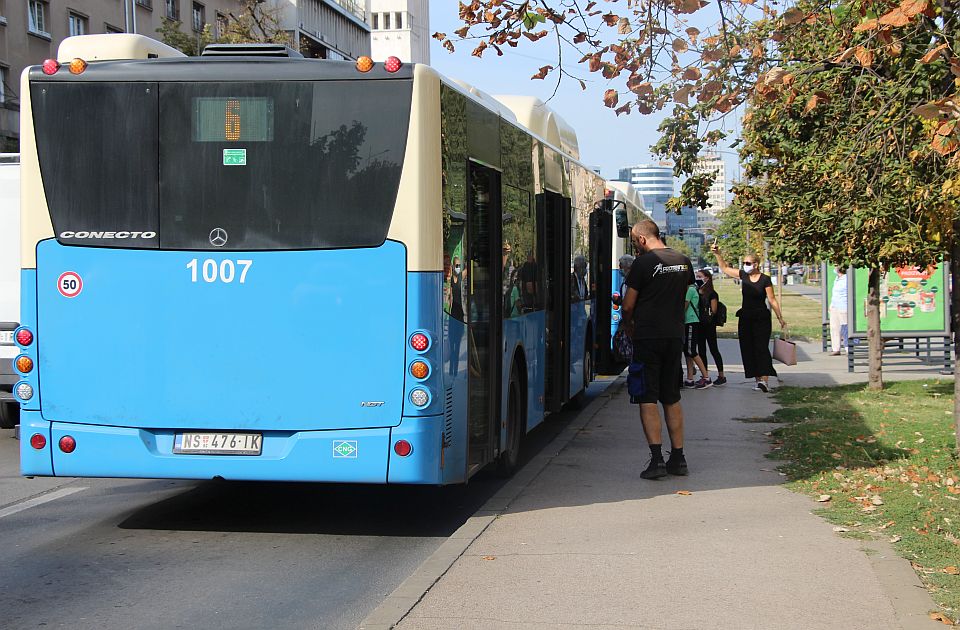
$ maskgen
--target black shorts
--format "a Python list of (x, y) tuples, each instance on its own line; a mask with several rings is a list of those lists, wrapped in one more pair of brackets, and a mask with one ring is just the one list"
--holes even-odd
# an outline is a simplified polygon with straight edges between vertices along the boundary
[(702, 336), (701, 324), (697, 323), (686, 323), (685, 328), (682, 351), (684, 356), (690, 360), (698, 356), (698, 346), (699, 340)]
[(667, 405), (679, 402), (681, 387), (680, 381), (682, 340), (678, 338), (634, 339), (633, 366), (642, 366), (643, 391), (640, 395), (640, 403), (661, 403)]

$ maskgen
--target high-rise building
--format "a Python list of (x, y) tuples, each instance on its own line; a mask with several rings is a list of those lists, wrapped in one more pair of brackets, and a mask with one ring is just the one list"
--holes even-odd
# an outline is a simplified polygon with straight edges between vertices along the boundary
[(726, 197), (727, 186), (725, 164), (719, 153), (709, 152), (700, 156), (694, 168), (694, 172), (698, 174), (708, 173), (715, 174), (715, 179), (708, 192), (708, 209), (699, 211), (701, 226), (708, 227), (716, 224), (718, 214), (727, 206)]
[(675, 180), (672, 163), (662, 162), (658, 164), (643, 164), (619, 169), (618, 180), (631, 183), (642, 197), (647, 211), (660, 228), (666, 231), (668, 227), (666, 202), (675, 195)]
[(372, 30), (371, 41), (371, 55), (374, 61), (382, 61), (391, 56), (395, 56), (405, 63), (430, 63), (429, 1), (425, 0), (370, 0), (369, 24)]
[(284, 8), (283, 28), (291, 35), (292, 47), (297, 48), (305, 57), (338, 60), (353, 60), (371, 53), (371, 30), (367, 22), (370, 0), (268, 0)]

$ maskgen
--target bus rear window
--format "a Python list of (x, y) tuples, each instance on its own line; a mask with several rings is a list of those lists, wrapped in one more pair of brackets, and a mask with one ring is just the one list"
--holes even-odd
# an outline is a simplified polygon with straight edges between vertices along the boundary
[(228, 234), (223, 249), (303, 249), (378, 246), (385, 240), (398, 190), (410, 114), (412, 82), (407, 80), (363, 81), (176, 83), (160, 83), (160, 189), (160, 247), (166, 249), (211, 249), (211, 232), (219, 227)]

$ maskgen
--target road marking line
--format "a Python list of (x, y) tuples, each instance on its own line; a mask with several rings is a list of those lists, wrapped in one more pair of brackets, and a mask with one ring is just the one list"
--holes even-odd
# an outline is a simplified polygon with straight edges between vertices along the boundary
[(88, 489), (85, 487), (74, 487), (70, 488), (64, 488), (27, 500), (22, 503), (5, 508), (0, 510), (0, 519), (39, 505), (53, 501), (70, 495)]

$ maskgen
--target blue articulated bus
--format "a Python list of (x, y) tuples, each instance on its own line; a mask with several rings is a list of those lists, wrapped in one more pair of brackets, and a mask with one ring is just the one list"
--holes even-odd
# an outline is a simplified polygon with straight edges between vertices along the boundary
[(629, 236), (629, 227), (640, 220), (650, 218), (645, 209), (642, 197), (630, 183), (619, 181), (607, 181), (604, 201), (601, 205), (601, 212), (593, 213), (594, 223), (591, 228), (591, 234), (600, 267), (598, 274), (597, 294), (610, 295), (609, 309), (597, 313), (596, 332), (596, 361), (598, 374), (619, 374), (626, 367), (626, 363), (617, 358), (613, 351), (613, 340), (621, 322), (620, 308), (623, 296), (626, 277), (620, 270), (619, 261), (624, 254), (633, 254), (633, 248)]
[(597, 292), (598, 248), (590, 232), (603, 208), (604, 182), (579, 162), (575, 133), (537, 99), (489, 96), (419, 64), (313, 61), (281, 47), (210, 47), (196, 59), (137, 35), (92, 35), (66, 39), (56, 59), (26, 70), (22, 76), (21, 327), (16, 331), (23, 475), (438, 484), (462, 483), (488, 464), (508, 473), (516, 466), (522, 438), (551, 412), (582, 399), (594, 373), (596, 313), (610, 310), (609, 295)]

